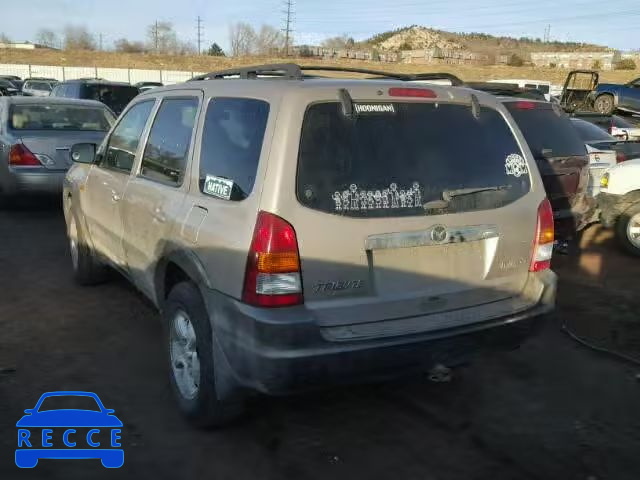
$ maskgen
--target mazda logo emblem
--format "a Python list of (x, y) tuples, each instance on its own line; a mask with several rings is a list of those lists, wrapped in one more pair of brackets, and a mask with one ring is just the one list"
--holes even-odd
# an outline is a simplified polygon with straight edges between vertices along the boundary
[(446, 241), (448, 234), (446, 227), (442, 225), (437, 225), (432, 228), (431, 233), (431, 240), (437, 243), (441, 243), (445, 241)]

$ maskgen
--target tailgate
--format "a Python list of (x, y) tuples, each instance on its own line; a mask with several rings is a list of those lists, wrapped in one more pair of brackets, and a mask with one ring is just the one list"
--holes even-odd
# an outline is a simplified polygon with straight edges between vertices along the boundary
[[(355, 110), (376, 112), (347, 120), (335, 101), (309, 105), (303, 124), (297, 171), (297, 199), (289, 214), (298, 239), (306, 308), (314, 310), (321, 325), (335, 326), (457, 311), (469, 322), (483, 320), (473, 315), (473, 308), (519, 295), (526, 283), (539, 201), (532, 200), (529, 165), (502, 114), (484, 105), (476, 119), (469, 105), (389, 102)], [(460, 132), (465, 132), (465, 142), (460, 141)]]

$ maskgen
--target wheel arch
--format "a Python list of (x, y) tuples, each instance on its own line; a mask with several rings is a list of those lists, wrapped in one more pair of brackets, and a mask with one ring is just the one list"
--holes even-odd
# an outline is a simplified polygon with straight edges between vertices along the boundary
[(172, 286), (182, 281), (188, 280), (196, 284), (200, 289), (205, 288), (211, 289), (211, 285), (205, 270), (204, 266), (195, 253), (184, 249), (173, 249), (162, 255), (156, 267), (154, 278), (154, 288), (157, 305), (161, 307), (165, 300)]
[(600, 90), (596, 92), (596, 94), (594, 98), (594, 103), (600, 96), (605, 95), (609, 95), (613, 97), (614, 101), (614, 108), (618, 106), (619, 102), (619, 95), (617, 91), (612, 89), (603, 89), (605, 90)]

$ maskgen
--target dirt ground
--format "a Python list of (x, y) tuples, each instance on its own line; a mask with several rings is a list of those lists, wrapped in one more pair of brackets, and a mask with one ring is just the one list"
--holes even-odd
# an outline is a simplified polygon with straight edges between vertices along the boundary
[[(176, 70), (202, 72), (207, 72), (242, 65), (252, 65), (270, 63), (295, 62), (304, 65), (347, 66), (405, 73), (428, 72), (447, 72), (455, 74), (465, 81), (497, 79), (502, 78), (528, 78), (551, 81), (555, 84), (563, 85), (569, 70), (554, 68), (545, 68), (528, 66), (514, 67), (503, 65), (484, 66), (472, 65), (428, 65), (370, 62), (357, 60), (325, 61), (307, 58), (243, 57), (179, 56), (144, 54), (132, 54), (109, 52), (42, 50), (25, 51), (5, 49), (0, 51), (0, 63), (9, 64), (21, 64), (124, 68)], [(640, 70), (633, 71), (602, 71), (600, 79), (603, 82), (625, 83), (640, 76)]]
[[(555, 269), (560, 274), (559, 309), (542, 333), (517, 351), (490, 354), (455, 372), (453, 382), (437, 384), (418, 378), (377, 385), (346, 388), (286, 398), (254, 399), (247, 419), (221, 431), (195, 431), (180, 418), (169, 391), (156, 312), (121, 278), (91, 289), (73, 285), (61, 213), (54, 201), (48, 208), (39, 204), (0, 214), (0, 479), (198, 478), (223, 479), (452, 479), (637, 480), (640, 476), (640, 367), (585, 348), (560, 331), (562, 322), (594, 342), (640, 358), (639, 288), (640, 260), (621, 253), (609, 233), (593, 226), (584, 236), (581, 256), (557, 258)], [(118, 470), (105, 470), (97, 460), (42, 460), (34, 470), (18, 470), (13, 460), (17, 434), (15, 424), (26, 408), (32, 408), (42, 392), (65, 389), (94, 391), (123, 422), (124, 466)]]

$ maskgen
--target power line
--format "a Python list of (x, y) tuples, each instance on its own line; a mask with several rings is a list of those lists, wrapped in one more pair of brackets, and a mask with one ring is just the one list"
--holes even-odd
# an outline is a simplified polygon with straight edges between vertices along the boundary
[(202, 20), (200, 16), (198, 16), (197, 19), (197, 28), (196, 26), (197, 32), (197, 45), (198, 55), (202, 54), (201, 53), (201, 49), (203, 34)]
[(292, 28), (293, 0), (285, 0), (285, 5), (284, 3), (286, 9), (283, 13), (285, 14), (285, 19), (284, 21), (285, 27), (283, 30), (285, 34), (285, 49), (284, 47), (285, 56), (289, 56), (289, 48), (292, 37)]

